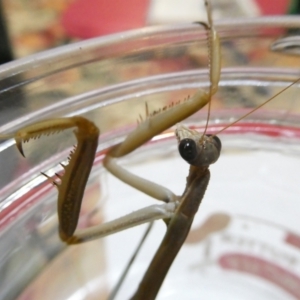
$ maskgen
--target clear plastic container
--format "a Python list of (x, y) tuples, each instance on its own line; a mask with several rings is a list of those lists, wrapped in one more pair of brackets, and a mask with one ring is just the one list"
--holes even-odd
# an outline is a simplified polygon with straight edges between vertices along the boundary
[[(269, 104), (220, 134), (223, 144), (222, 157), (211, 169), (212, 178), (190, 234), (164, 283), (157, 299), (300, 299), (300, 261), (299, 202), (300, 187), (298, 182), (300, 161), (300, 123), (299, 84), (295, 84)], [(154, 110), (192, 95), (199, 88), (208, 88), (207, 47), (205, 30), (197, 25), (180, 25), (167, 27), (148, 28), (86, 41), (48, 51), (1, 66), (0, 71), (1, 133), (13, 132), (25, 125), (41, 119), (81, 114), (94, 122), (102, 129), (97, 157), (86, 191), (80, 222), (82, 227), (108, 220), (156, 202), (112, 177), (102, 167), (103, 154), (107, 148), (119, 142), (136, 127), (136, 120), (145, 114), (145, 101)], [(57, 234), (56, 201), (57, 192), (40, 172), (46, 172), (50, 177), (61, 170), (59, 163), (65, 160), (74, 142), (72, 131), (24, 144), (26, 158), (21, 157), (12, 141), (3, 142), (0, 147), (0, 164), (3, 171), (0, 177), (0, 266), (1, 278), (0, 299), (106, 299), (118, 278), (144, 230), (144, 225), (83, 245), (67, 247), (59, 241)], [(220, 21), (217, 25), (222, 41), (223, 66), (219, 91), (213, 100), (209, 132), (216, 132), (284, 88), (299, 77), (300, 58), (270, 51), (271, 45), (300, 26), (299, 17), (282, 17), (227, 21)], [(133, 172), (167, 186), (178, 194), (182, 193), (189, 168), (179, 157), (172, 128), (133, 153), (119, 160)], [(164, 233), (164, 224), (160, 221), (156, 225), (116, 299), (127, 299), (133, 294)], [(207, 111), (203, 109), (183, 123), (201, 130), (205, 122)]]

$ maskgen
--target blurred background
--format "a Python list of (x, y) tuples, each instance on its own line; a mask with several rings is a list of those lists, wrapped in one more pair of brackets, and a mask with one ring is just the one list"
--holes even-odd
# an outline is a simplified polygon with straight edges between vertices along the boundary
[[(113, 33), (155, 24), (186, 22), (194, 20), (206, 20), (202, 8), (202, 0), (179, 0), (175, 1), (169, 0), (112, 0), (108, 1), (102, 0), (3, 0), (0, 4), (0, 52), (0, 63), (25, 56), (74, 41)], [(299, 0), (277, 0), (275, 6), (273, 1), (265, 0), (245, 0), (241, 1), (235, 0), (212, 0), (214, 19), (248, 16), (249, 17), (261, 15), (296, 14), (299, 10)]]
[[(127, 82), (162, 74), (170, 74), (185, 70), (196, 70), (208, 67), (206, 43), (202, 53), (199, 44), (178, 44), (174, 52), (173, 45), (165, 44), (163, 48), (154, 44), (150, 52), (146, 49), (139, 49), (140, 53), (135, 53), (136, 49), (132, 46), (118, 56), (111, 59), (101, 52), (84, 49), (86, 56), (72, 51), (75, 56), (55, 64), (32, 61), (23, 72), (11, 72), (10, 77), (0, 78), (0, 125), (7, 130), (7, 124), (20, 125), (39, 117), (40, 112), (68, 100), (81, 99), (90, 92), (122, 82)], [(75, 0), (2, 0), (0, 4), (0, 63), (6, 62), (77, 41), (150, 25), (184, 22), (189, 23), (196, 20), (207, 20), (203, 6), (203, 0)], [(0, 261), (1, 278), (0, 293), (7, 295), (2, 299), (13, 299), (42, 268), (49, 263), (59, 250), (55, 248), (57, 237), (56, 219), (46, 228), (40, 226), (46, 218), (54, 212), (56, 205), (55, 199), (37, 210), (37, 215), (32, 214), (22, 223), (17, 224), (16, 241), (12, 240), (12, 251), (8, 248), (7, 243), (2, 243), (1, 254), (7, 254), (7, 259)], [(253, 33), (253, 37), (247, 37), (247, 30), (241, 35), (223, 43), (224, 67), (233, 66), (266, 66), (292, 68), (298, 68), (294, 57), (277, 55), (269, 51), (269, 46), (281, 32), (274, 34)], [(299, 10), (299, 1), (295, 0), (271, 0), (212, 0), (214, 19), (271, 15), (297, 14)], [(21, 175), (27, 180), (27, 174), (35, 167), (53, 155), (51, 143), (46, 142), (41, 152), (41, 144), (31, 144), (26, 153), (26, 159), (21, 158), (17, 150), (1, 153), (0, 168), (5, 171), (0, 178), (0, 188), (15, 182)], [(272, 88), (256, 85), (241, 87), (224, 87), (221, 94), (214, 98), (215, 108), (256, 107), (258, 103), (274, 94)], [(101, 130), (111, 124), (117, 125), (129, 118), (135, 119), (143, 109), (127, 101), (123, 106), (114, 106), (108, 111), (94, 111), (88, 116), (93, 120), (99, 120)], [(73, 257), (77, 262), (78, 252), (74, 251), (74, 255), (67, 254), (63, 264), (56, 265), (50, 277), (52, 282), (55, 277), (61, 288), (61, 278), (69, 280), (69, 276), (74, 273)], [(184, 88), (182, 91), (172, 90), (169, 94), (157, 93), (155, 99), (160, 104), (163, 100), (168, 104), (184, 98), (190, 93)], [(83, 214), (92, 210), (103, 191), (97, 182), (87, 194), (91, 199), (83, 209)], [(50, 290), (49, 279), (44, 276), (44, 284), (26, 294), (23, 299), (41, 299), (40, 294), (45, 294), (45, 286)], [(90, 264), (79, 261), (80, 266), (77, 277), (82, 279), (82, 266), (95, 266), (94, 256), (88, 255), (83, 250), (83, 259), (90, 259)], [(290, 106), (284, 102), (288, 109), (282, 113), (283, 117), (288, 116), (290, 111), (295, 112), (294, 101)], [(9, 290), (9, 283), (15, 281), (18, 289), (14, 287)], [(65, 112), (58, 110), (51, 112), (62, 116)], [(134, 102), (138, 92), (132, 92)], [(96, 250), (91, 252), (99, 251), (100, 246), (96, 244)], [(47, 170), (39, 167), (38, 172)], [(151, 99), (145, 97), (142, 103)], [(285, 97), (292, 101), (295, 97)], [(87, 218), (82, 218), (84, 222), (88, 223)], [(26, 275), (23, 279), (21, 269)], [(41, 256), (33, 255), (37, 251)], [(33, 297), (34, 291), (39, 297)], [(102, 263), (101, 256), (97, 263)], [(58, 288), (51, 288), (55, 293)], [(59, 299), (53, 296), (49, 299)], [(77, 284), (75, 290), (81, 286)]]

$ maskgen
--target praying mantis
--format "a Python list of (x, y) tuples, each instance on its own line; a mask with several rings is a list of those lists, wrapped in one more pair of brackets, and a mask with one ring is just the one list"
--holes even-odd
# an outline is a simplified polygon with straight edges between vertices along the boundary
[[(46, 121), (28, 126), (17, 132), (15, 137), (18, 148), (22, 154), (22, 142), (42, 134), (46, 134), (56, 130), (63, 130), (69, 128), (77, 127), (76, 136), (78, 143), (77, 147), (71, 154), (69, 165), (63, 165), (65, 172), (61, 179), (61, 183), (53, 182), (59, 189), (58, 212), (60, 223), (59, 231), (61, 239), (69, 244), (79, 243), (106, 235), (149, 221), (162, 218), (168, 223), (168, 227), (172, 228), (172, 223), (179, 224), (175, 220), (184, 208), (181, 204), (184, 198), (201, 200), (202, 194), (196, 196), (190, 195), (188, 187), (182, 197), (178, 197), (168, 190), (156, 184), (151, 183), (129, 173), (116, 164), (116, 158), (121, 157), (129, 153), (163, 130), (180, 121), (210, 102), (211, 96), (217, 91), (220, 69), (219, 57), (220, 49), (217, 34), (214, 29), (209, 12), (207, 29), (209, 34), (210, 54), (210, 64), (211, 86), (209, 92), (199, 91), (187, 101), (177, 106), (168, 109), (156, 115), (151, 116), (141, 123), (133, 133), (121, 144), (110, 149), (104, 161), (105, 167), (113, 174), (120, 178), (125, 182), (149, 195), (167, 203), (162, 205), (153, 207), (138, 211), (116, 221), (85, 230), (76, 230), (82, 197), (87, 179), (93, 162), (93, 155), (88, 155), (95, 152), (98, 143), (99, 131), (90, 121), (80, 117), (76, 117)], [(178, 126), (177, 135), (179, 142), (188, 138), (188, 145), (184, 144), (181, 148), (191, 148), (187, 155), (182, 155), (194, 164), (198, 158), (197, 154), (193, 159), (192, 154), (204, 151), (197, 148), (212, 147), (215, 154), (212, 159), (204, 163), (203, 170), (199, 171), (202, 167), (202, 162), (191, 168), (186, 185), (196, 192), (199, 183), (199, 188), (203, 194), (208, 181), (209, 174), (206, 166), (218, 158), (221, 147), (219, 140), (215, 137), (207, 137), (182, 126)], [(164, 268), (160, 279), (151, 280), (147, 278), (158, 268), (154, 265), (148, 272), (139, 289), (133, 299), (146, 299), (145, 292), (146, 286), (151, 286), (152, 295), (148, 294), (149, 299), (154, 299), (165, 276), (169, 266)], [(191, 146), (193, 138), (199, 141), (201, 145)], [(194, 210), (189, 219), (189, 223), (193, 218)], [(185, 225), (187, 232), (190, 224)], [(181, 235), (183, 241), (186, 235)]]

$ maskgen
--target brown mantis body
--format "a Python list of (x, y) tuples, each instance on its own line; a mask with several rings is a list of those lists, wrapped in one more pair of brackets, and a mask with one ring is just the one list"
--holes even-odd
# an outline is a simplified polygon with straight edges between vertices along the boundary
[(104, 166), (114, 175), (126, 183), (158, 200), (166, 203), (161, 205), (155, 205), (142, 209), (113, 221), (86, 229), (76, 229), (78, 221), (84, 191), (93, 163), (100, 133), (98, 128), (91, 122), (81, 117), (62, 118), (43, 121), (28, 126), (18, 131), (14, 136), (19, 151), (24, 155), (22, 148), (22, 143), (46, 134), (71, 128), (75, 128), (75, 136), (77, 140), (77, 145), (70, 155), (68, 165), (62, 165), (65, 170), (64, 176), (57, 175), (62, 179), (60, 183), (55, 182), (45, 174), (58, 188), (58, 207), (59, 233), (61, 240), (69, 244), (76, 244), (102, 237), (127, 228), (158, 219), (164, 219), (168, 228), (165, 238), (133, 299), (155, 299), (162, 283), (171, 265), (182, 245), (190, 229), (193, 219), (205, 192), (210, 176), (208, 169), (209, 164), (215, 162), (219, 156), (221, 148), (221, 143), (217, 137), (207, 137), (182, 126), (178, 126), (176, 133), (178, 139), (181, 155), (192, 164), (190, 170), (185, 191), (181, 197), (175, 195), (169, 190), (157, 184), (134, 175), (117, 165), (116, 159), (130, 153), (153, 137), (196, 112), (210, 101), (211, 97), (217, 90), (220, 71), (220, 53), (219, 38), (213, 27), (210, 12), (209, 2), (206, 1), (208, 16), (208, 25), (204, 25), (209, 35), (210, 54), (210, 76), (211, 86), (208, 92), (200, 90), (193, 96), (182, 104), (174, 106), (158, 114), (154, 114), (139, 124), (137, 128), (124, 141), (109, 150), (104, 160)]

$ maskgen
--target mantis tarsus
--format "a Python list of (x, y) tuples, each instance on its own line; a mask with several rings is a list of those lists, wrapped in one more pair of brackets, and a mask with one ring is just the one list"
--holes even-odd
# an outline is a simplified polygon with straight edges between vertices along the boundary
[[(191, 149), (185, 157), (196, 166), (191, 167), (187, 183), (187, 189), (181, 198), (176, 196), (171, 192), (162, 187), (132, 175), (122, 169), (115, 163), (115, 159), (129, 153), (160, 132), (195, 112), (208, 102), (217, 89), (220, 69), (219, 58), (219, 47), (217, 35), (213, 28), (211, 19), (209, 16), (207, 28), (210, 36), (211, 76), (211, 88), (209, 92), (199, 91), (188, 101), (159, 114), (151, 117), (139, 125), (137, 129), (121, 144), (110, 149), (104, 163), (108, 170), (124, 181), (151, 196), (168, 203), (160, 206), (156, 205), (111, 223), (92, 228), (87, 230), (75, 231), (77, 224), (82, 197), (87, 179), (93, 162), (93, 156), (89, 153), (95, 153), (100, 131), (91, 122), (79, 117), (75, 117), (67, 119), (60, 119), (42, 122), (27, 127), (19, 131), (16, 136), (17, 144), (22, 153), (21, 145), (24, 140), (28, 140), (42, 134), (51, 133), (57, 129), (61, 130), (77, 126), (76, 136), (79, 144), (71, 157), (69, 165), (65, 167), (65, 174), (60, 185), (57, 183), (59, 191), (59, 203), (58, 208), (60, 224), (60, 236), (63, 241), (72, 244), (81, 242), (106, 235), (147, 221), (161, 218), (168, 219), (168, 233), (172, 234), (174, 226), (178, 226), (177, 216), (182, 214), (186, 203), (185, 199), (190, 201), (195, 199), (199, 202), (203, 195), (208, 181), (209, 173), (206, 166), (212, 162), (199, 163), (192, 153), (198, 154), (197, 147), (194, 147), (191, 141), (184, 141), (189, 143)], [(138, 299), (146, 299), (145, 290), (150, 291), (147, 287), (151, 285), (151, 294), (146, 294), (149, 299), (154, 298), (171, 263), (185, 238), (197, 207), (193, 208), (185, 226), (181, 241), (175, 240), (178, 244), (178, 248), (174, 250), (173, 257), (167, 253), (169, 260), (166, 267), (157, 268), (155, 264), (160, 258), (154, 260), (142, 283), (138, 292), (133, 298)], [(213, 162), (219, 154), (220, 146), (218, 139), (214, 137), (205, 137), (183, 127), (178, 127), (177, 134), (180, 141), (184, 138), (194, 138), (200, 141), (200, 147), (211, 143), (217, 154), (212, 158)], [(161, 278), (150, 279), (153, 269), (161, 271)], [(159, 250), (158, 256), (165, 257)], [(171, 241), (167, 240), (167, 245), (171, 245)], [(186, 144), (180, 147), (185, 148)], [(165, 238), (169, 239), (168, 234)]]

